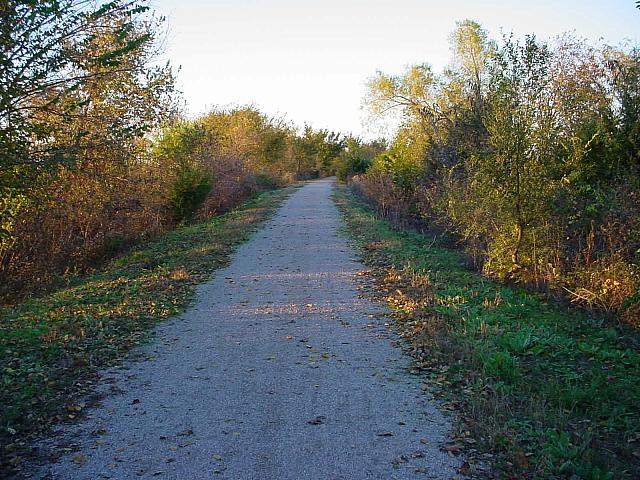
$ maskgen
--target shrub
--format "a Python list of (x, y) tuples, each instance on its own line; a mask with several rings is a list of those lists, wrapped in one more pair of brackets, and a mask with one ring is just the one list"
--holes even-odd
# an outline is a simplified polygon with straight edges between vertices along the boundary
[(200, 167), (195, 166), (187, 163), (181, 163), (178, 168), (175, 179), (170, 189), (169, 200), (174, 218), (178, 222), (187, 221), (193, 218), (193, 217), (203, 204), (212, 188), (213, 179), (211, 175)]
[(365, 144), (355, 138), (351, 138), (346, 141), (345, 148), (335, 160), (334, 167), (337, 178), (342, 181), (346, 181), (356, 175), (365, 173), (371, 167), (374, 157), (382, 150), (381, 146), (375, 142), (369, 144)]
[(253, 187), (257, 191), (263, 191), (276, 189), (279, 185), (277, 181), (270, 175), (266, 173), (262, 172), (258, 172), (252, 175), (251, 180)]
[[(375, 116), (395, 109), (402, 121), (390, 146), (353, 184), (383, 215), (401, 226), (427, 220), (429, 230), (451, 232), (472, 257), (475, 267), (490, 276), (545, 291), (590, 308), (622, 313), (623, 320), (637, 325), (631, 317), (636, 310), (627, 300), (633, 300), (640, 284), (640, 172), (637, 162), (640, 126), (638, 86), (640, 75), (640, 52), (639, 48), (593, 47), (569, 35), (549, 45), (530, 34), (522, 42), (508, 36), (498, 46), (476, 22), (462, 22), (452, 37), (453, 64), (439, 76), (423, 63), (410, 68), (401, 76), (380, 73), (369, 83), (368, 105)], [(353, 160), (343, 154), (337, 172), (346, 178), (354, 171)]]

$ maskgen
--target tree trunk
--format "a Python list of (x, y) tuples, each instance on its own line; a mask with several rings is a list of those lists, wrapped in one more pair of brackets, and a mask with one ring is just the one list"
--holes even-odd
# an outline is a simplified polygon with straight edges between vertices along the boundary
[(522, 242), (523, 234), (523, 224), (519, 220), (516, 224), (516, 242), (512, 256), (512, 262), (516, 268), (519, 266), (519, 255)]

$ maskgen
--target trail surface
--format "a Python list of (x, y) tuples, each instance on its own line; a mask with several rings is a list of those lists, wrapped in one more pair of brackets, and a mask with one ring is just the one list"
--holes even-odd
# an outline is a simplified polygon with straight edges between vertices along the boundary
[(216, 272), (209, 282), (199, 286), (196, 303), (185, 314), (158, 327), (154, 341), (136, 351), (123, 367), (103, 372), (100, 388), (107, 396), (81, 424), (67, 428), (45, 446), (54, 450), (62, 444), (74, 443), (78, 447), (36, 473), (37, 478), (64, 479), (212, 479), (255, 480), (452, 478), (459, 462), (438, 449), (448, 432), (447, 422), (420, 387), (420, 380), (406, 372), (409, 361), (393, 343), (394, 338), (377, 317), (382, 308), (359, 296), (357, 272), (365, 269), (338, 230), (341, 223), (331, 197), (332, 180), (319, 180), (300, 188), (253, 239), (239, 248), (228, 267)]

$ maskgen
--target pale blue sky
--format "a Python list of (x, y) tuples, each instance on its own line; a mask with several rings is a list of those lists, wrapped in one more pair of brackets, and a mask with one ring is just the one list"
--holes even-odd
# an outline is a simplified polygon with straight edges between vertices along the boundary
[(548, 39), (563, 32), (572, 31), (595, 42), (602, 38), (608, 43), (617, 44), (625, 39), (640, 44), (640, 11), (634, 7), (634, 0), (568, 0), (564, 1), (540, 0), (527, 1), (481, 0), (473, 1), (385, 0), (154, 0), (155, 8), (169, 19), (167, 55), (175, 66), (181, 65), (178, 80), (192, 115), (202, 113), (214, 106), (252, 103), (270, 115), (284, 115), (298, 125), (306, 121), (316, 127), (371, 136), (363, 126), (364, 115), (361, 105), (366, 80), (379, 70), (391, 73), (401, 71), (406, 64), (428, 61), (439, 71), (449, 59), (448, 37), (457, 20), (468, 18), (478, 21), (497, 39), (503, 31), (517, 34), (535, 33), (538, 37)]

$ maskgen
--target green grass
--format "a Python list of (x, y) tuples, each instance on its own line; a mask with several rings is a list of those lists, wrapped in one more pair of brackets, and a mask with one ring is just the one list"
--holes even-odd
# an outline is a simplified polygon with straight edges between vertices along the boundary
[(144, 340), (149, 328), (159, 321), (183, 311), (193, 297), (195, 284), (205, 281), (212, 271), (226, 264), (236, 246), (249, 238), (252, 233), (276, 208), (290, 192), (291, 188), (262, 194), (229, 213), (204, 222), (179, 228), (151, 242), (141, 245), (111, 262), (102, 270), (90, 276), (70, 278), (68, 286), (38, 298), (0, 309), (0, 371), (2, 384), (0, 391), (0, 468), (17, 467), (28, 444), (28, 436), (51, 424), (75, 417), (80, 407), (74, 403), (74, 398), (91, 391), (91, 378), (98, 368), (118, 360), (132, 347)]
[(494, 466), (498, 478), (561, 479), (636, 479), (640, 470), (640, 334), (581, 311), (564, 308), (536, 295), (492, 281), (468, 269), (462, 253), (439, 245), (423, 235), (395, 230), (386, 222), (376, 217), (371, 208), (343, 188), (336, 193), (336, 200), (344, 215), (351, 235), (362, 249), (364, 261), (372, 266), (379, 290), (392, 306), (400, 333), (413, 343), (416, 368), (424, 371), (426, 380), (437, 389), (448, 407), (459, 411), (457, 442), (466, 446), (470, 462), (487, 461)]

